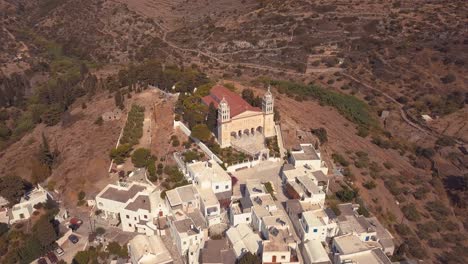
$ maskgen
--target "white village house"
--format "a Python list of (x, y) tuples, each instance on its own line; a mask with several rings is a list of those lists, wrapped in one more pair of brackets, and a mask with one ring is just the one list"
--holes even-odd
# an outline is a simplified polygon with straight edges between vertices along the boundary
[(129, 183), (109, 184), (95, 197), (97, 209), (101, 211), (100, 216), (112, 223), (116, 224), (121, 221), (122, 230), (128, 232), (136, 232), (148, 235), (154, 235), (157, 229), (154, 223), (157, 218), (167, 215), (168, 211), (163, 199), (161, 199), (160, 194), (152, 185), (141, 183)]
[(31, 191), (25, 194), (21, 199), (19, 203), (13, 206), (9, 212), (10, 224), (16, 223), (16, 222), (30, 218), (35, 209), (34, 210), (34, 206), (38, 204), (47, 202), (47, 200), (52, 198), (49, 192), (39, 185)]

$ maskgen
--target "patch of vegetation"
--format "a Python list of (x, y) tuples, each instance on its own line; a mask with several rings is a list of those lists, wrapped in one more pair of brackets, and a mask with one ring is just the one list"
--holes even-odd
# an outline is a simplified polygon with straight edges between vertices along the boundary
[(149, 163), (151, 158), (151, 154), (149, 149), (143, 148), (138, 148), (132, 153), (131, 158), (132, 162), (136, 168), (142, 168), (148, 166)]
[(370, 190), (375, 188), (377, 186), (375, 182), (376, 181), (368, 180), (370, 181), (365, 181), (367, 182), (363, 183), (363, 185), (365, 188)]
[(128, 114), (128, 117), (124, 129), (123, 134), (120, 140), (120, 144), (128, 144), (132, 147), (138, 144), (140, 139), (143, 134), (143, 125), (145, 108), (141, 106), (134, 104)]
[(289, 93), (300, 96), (305, 99), (310, 98), (315, 98), (322, 104), (331, 106), (337, 109), (339, 113), (352, 122), (369, 129), (378, 127), (378, 123), (372, 114), (367, 104), (354, 96), (340, 93), (311, 84), (307, 85), (287, 81), (269, 80), (262, 80), (265, 82), (269, 82), (273, 86), (277, 88), (280, 93)]
[(434, 220), (439, 221), (443, 220), (444, 219), (451, 214), (450, 210), (441, 202), (439, 201), (430, 201), (426, 203), (425, 207), (430, 213)]
[(340, 154), (339, 153), (335, 153), (331, 155), (333, 156), (332, 157), (335, 163), (337, 163), (344, 167), (345, 167), (349, 166), (349, 162)]
[(129, 155), (132, 149), (130, 145), (131, 144), (124, 144), (120, 145), (116, 148), (112, 149), (110, 153), (110, 158), (113, 159), (116, 164), (122, 164), (124, 163), (126, 158), (130, 156)]
[(192, 128), (191, 137), (196, 138), (203, 142), (206, 142), (210, 140), (212, 136), (210, 130), (206, 124), (197, 124)]
[(422, 218), (421, 217), (419, 213), (414, 204), (411, 203), (402, 207), (402, 211), (406, 218), (411, 221), (418, 221)]
[(275, 201), (276, 199), (276, 198), (274, 194), (275, 192), (273, 186), (271, 182), (266, 182), (262, 184), (264, 185), (267, 192), (272, 196)]
[(342, 190), (336, 192), (336, 197), (341, 201), (347, 203), (345, 202), (350, 202), (354, 200), (354, 199), (358, 197), (358, 190), (355, 190), (348, 187), (344, 185), (342, 185)]
[(271, 138), (266, 138), (265, 141), (266, 145), (270, 151), (270, 156), (277, 157), (281, 156), (280, 155), (280, 151), (277, 140), (277, 136), (275, 136)]
[(312, 129), (311, 128), (311, 132), (319, 139), (321, 145), (327, 142), (328, 140), (327, 132), (325, 128), (321, 127), (322, 128)]

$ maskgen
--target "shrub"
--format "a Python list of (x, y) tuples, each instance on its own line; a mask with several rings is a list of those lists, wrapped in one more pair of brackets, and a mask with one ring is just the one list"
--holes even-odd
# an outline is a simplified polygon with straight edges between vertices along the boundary
[(369, 134), (369, 129), (367, 127), (359, 126), (357, 129), (357, 135), (361, 137), (366, 138)]
[(129, 154), (132, 149), (130, 144), (123, 144), (121, 145), (120, 145), (116, 148), (112, 149), (110, 153), (110, 157), (117, 163), (115, 164), (120, 164), (124, 163), (125, 159), (129, 156)]
[(100, 126), (103, 124), (103, 120), (102, 116), (100, 116), (95, 120), (94, 124)]
[(97, 235), (101, 235), (105, 234), (106, 230), (102, 227), (97, 227), (95, 232), (96, 232)]
[(384, 162), (383, 164), (385, 168), (389, 170), (393, 168), (394, 167), (392, 163), (388, 162)]
[(363, 185), (365, 188), (371, 190), (369, 189), (373, 189), (377, 186), (376, 185), (375, 181), (369, 180), (371, 181), (366, 181)]
[(422, 187), (418, 187), (413, 193), (413, 197), (414, 195), (415, 199), (420, 200), (425, 199), (426, 195), (429, 191), (429, 189), (425, 186), (420, 186)]
[(341, 154), (335, 153), (331, 155), (333, 156), (332, 157), (335, 163), (339, 163), (340, 165), (345, 167), (350, 165), (349, 164), (349, 163)]
[(435, 248), (445, 248), (446, 246), (446, 244), (444, 240), (443, 239), (439, 239), (431, 238), (433, 239), (429, 239), (428, 244), (430, 247)]
[(410, 204), (402, 207), (402, 211), (406, 218), (411, 221), (419, 221), (421, 217), (414, 204)]
[(454, 139), (450, 137), (445, 136), (443, 137), (442, 137), (438, 139), (437, 138), (436, 144), (440, 146), (454, 146), (456, 143), (455, 139)]
[(418, 239), (414, 237), (410, 237), (407, 241), (408, 247), (408, 252), (414, 257), (421, 259), (425, 258), (427, 256), (427, 252), (425, 250), (421, 245)]
[(140, 168), (146, 167), (148, 165), (151, 155), (150, 150), (148, 149), (142, 148), (138, 148), (132, 153), (131, 160), (135, 167)]
[(183, 155), (185, 162), (190, 162), (194, 160), (198, 159), (199, 155), (198, 154), (198, 152), (194, 151), (189, 150), (191, 151), (187, 151), (183, 153)]
[(85, 199), (86, 193), (84, 191), (80, 191), (78, 194), (78, 200), (80, 200), (80, 201)]
[(109, 243), (107, 247), (107, 251), (111, 254), (119, 257), (124, 258), (128, 257), (128, 251), (126, 246), (121, 246), (116, 242), (113, 241)]
[(439, 221), (444, 219), (448, 216), (450, 215), (450, 210), (444, 205), (439, 201), (431, 201), (427, 202), (425, 207), (430, 213), (434, 220)]
[(394, 227), (397, 233), (403, 237), (406, 237), (412, 235), (412, 231), (409, 226), (408, 226), (404, 224), (398, 224), (394, 226)]
[(456, 77), (452, 74), (450, 73), (440, 78), (441, 81), (445, 84), (447, 84), (455, 81), (456, 79)]
[(208, 127), (204, 124), (198, 124), (193, 127), (191, 134), (191, 136), (200, 140), (200, 141), (207, 142), (211, 137), (211, 133)]
[(337, 198), (341, 201), (344, 202), (350, 202), (355, 198), (357, 197), (357, 191), (351, 189), (345, 186), (341, 186), (344, 188), (336, 193)]
[(321, 145), (327, 142), (328, 140), (327, 132), (325, 128), (322, 127), (317, 129), (312, 129), (311, 132), (315, 135), (316, 135), (319, 140)]

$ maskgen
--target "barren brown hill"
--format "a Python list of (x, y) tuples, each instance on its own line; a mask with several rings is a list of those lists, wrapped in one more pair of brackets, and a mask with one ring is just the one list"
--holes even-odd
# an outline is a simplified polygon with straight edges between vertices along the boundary
[[(316, 141), (310, 129), (325, 128), (329, 141), (322, 146), (331, 167), (332, 157), (344, 157), (347, 177), (332, 184), (333, 190), (340, 190), (346, 184), (359, 190), (361, 203), (384, 222), (395, 234), (405, 256), (424, 259), (428, 263), (466, 263), (468, 219), (467, 188), (468, 162), (466, 152), (467, 141), (468, 61), (467, 44), (468, 2), (461, 0), (442, 1), (356, 0), (124, 0), (1, 0), (0, 94), (1, 105), (8, 109), (8, 116), (0, 121), (2, 136), (19, 140), (0, 153), (0, 171), (1, 175), (16, 174), (27, 179), (31, 176), (31, 166), (28, 162), (38, 149), (43, 132), (61, 154), (51, 179), (57, 182), (57, 187), (75, 197), (80, 188), (89, 188), (90, 193), (97, 191), (106, 180), (109, 163), (109, 150), (114, 147), (124, 121), (109, 121), (100, 126), (93, 124), (99, 115), (114, 108), (114, 94), (122, 88), (125, 92), (128, 85), (148, 81), (125, 78), (134, 70), (131, 66), (155, 59), (162, 62), (162, 69), (173, 70), (172, 65), (204, 71), (214, 83), (222, 79), (230, 79), (240, 87), (252, 86), (258, 93), (264, 79), (289, 81), (307, 85), (311, 83), (338, 94), (345, 94), (365, 101), (366, 111), (376, 122), (375, 128), (368, 129), (354, 123), (334, 106), (303, 91), (281, 91), (273, 86), (287, 148), (302, 141)], [(173, 101), (162, 104), (162, 98), (145, 97), (140, 93), (129, 99), (154, 108), (152, 120), (157, 124), (152, 133), (151, 150), (162, 162), (171, 163), (169, 153), (182, 146), (171, 147)], [(39, 125), (32, 130), (19, 130), (24, 112), (31, 115), (45, 105), (52, 110), (61, 109), (65, 114), (62, 122), (51, 126)], [(186, 86), (184, 91), (194, 91), (191, 82), (181, 83)], [(69, 96), (63, 86), (82, 96)], [(34, 102), (39, 98), (46, 102), (38, 107)], [(429, 115), (434, 121), (424, 121), (421, 115)], [(85, 100), (88, 108), (82, 109), (81, 104)], [(157, 80), (167, 86), (168, 80)], [(56, 87), (59, 92), (47, 94)], [(172, 76), (182, 78), (179, 71)], [(87, 75), (88, 70), (98, 77)]]

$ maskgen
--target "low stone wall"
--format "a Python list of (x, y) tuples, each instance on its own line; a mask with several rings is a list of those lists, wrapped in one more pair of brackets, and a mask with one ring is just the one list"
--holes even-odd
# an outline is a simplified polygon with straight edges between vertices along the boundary
[[(244, 162), (236, 164), (231, 165), (226, 168), (226, 171), (229, 172), (234, 172), (240, 169), (249, 168), (255, 167), (256, 166), (265, 161), (263, 160), (258, 159), (256, 160), (251, 160)], [(276, 157), (271, 157), (266, 160), (269, 161), (276, 162), (281, 161), (281, 159)]]

